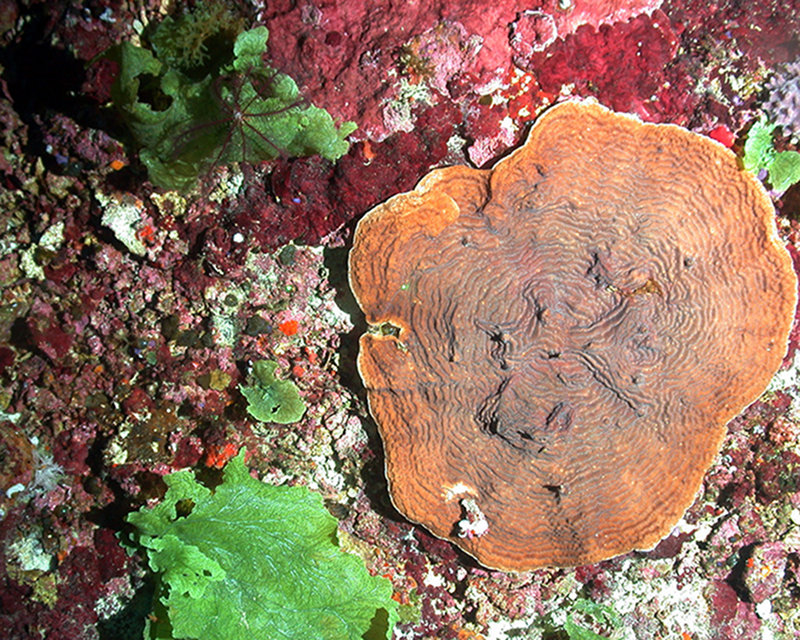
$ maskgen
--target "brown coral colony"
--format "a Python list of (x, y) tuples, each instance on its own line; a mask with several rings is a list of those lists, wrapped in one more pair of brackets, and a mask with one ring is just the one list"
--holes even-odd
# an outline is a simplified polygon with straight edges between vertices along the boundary
[(412, 192), (398, 195), (369, 212), (359, 224), (350, 258), (350, 283), (372, 329), (362, 337), (358, 365), (384, 442), (391, 495), (399, 510), (440, 537), (450, 539), (487, 566), (509, 570), (590, 563), (657, 543), (675, 524), (692, 500), (721, 442), (727, 422), (761, 393), (783, 357), (795, 305), (796, 281), (789, 258), (776, 233), (773, 208), (759, 182), (738, 167), (734, 155), (719, 144), (675, 126), (645, 124), (592, 103), (567, 102), (549, 110), (535, 124), (525, 145), (489, 171), (460, 167), (434, 170)]

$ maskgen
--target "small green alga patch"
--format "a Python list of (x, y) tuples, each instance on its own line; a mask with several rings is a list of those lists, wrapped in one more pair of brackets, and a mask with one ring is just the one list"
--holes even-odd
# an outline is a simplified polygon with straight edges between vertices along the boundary
[(305, 412), (305, 406), (299, 394), (298, 388), (292, 381), (276, 379), (275, 372), (279, 364), (273, 361), (260, 360), (253, 363), (252, 376), (252, 384), (248, 386), (239, 385), (240, 391), (248, 402), (247, 411), (254, 418), (262, 422), (272, 422), (282, 424), (287, 424), (299, 421)]
[(774, 146), (773, 135), (777, 125), (770, 123), (763, 117), (750, 128), (744, 147), (744, 153), (743, 162), (746, 169), (755, 173), (763, 169), (767, 171), (770, 184), (777, 192), (783, 192), (795, 183), (800, 182), (800, 153), (791, 150), (783, 151), (777, 151)]

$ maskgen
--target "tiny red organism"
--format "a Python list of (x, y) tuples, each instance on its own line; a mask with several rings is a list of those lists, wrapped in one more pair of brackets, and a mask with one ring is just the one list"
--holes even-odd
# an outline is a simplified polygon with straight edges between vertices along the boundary
[(292, 336), (297, 333), (299, 328), (299, 324), (297, 320), (292, 319), (284, 322), (279, 325), (279, 329), (284, 335), (288, 336)]

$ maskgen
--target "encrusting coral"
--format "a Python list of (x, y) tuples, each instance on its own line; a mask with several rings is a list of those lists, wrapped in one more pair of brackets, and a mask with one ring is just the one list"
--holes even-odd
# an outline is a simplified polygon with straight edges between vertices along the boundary
[(524, 146), (487, 172), (459, 166), (433, 171), (414, 189), (375, 208), (359, 222), (350, 259), (350, 283), (372, 329), (362, 337), (358, 365), (386, 450), (386, 469), (394, 504), (411, 519), (455, 543), (489, 567), (514, 570), (586, 564), (654, 545), (668, 533), (692, 501), (725, 433), (725, 424), (761, 393), (783, 359), (795, 309), (797, 284), (790, 258), (776, 234), (773, 207), (763, 188), (722, 145), (673, 125), (649, 125), (591, 102), (566, 102), (539, 118)]

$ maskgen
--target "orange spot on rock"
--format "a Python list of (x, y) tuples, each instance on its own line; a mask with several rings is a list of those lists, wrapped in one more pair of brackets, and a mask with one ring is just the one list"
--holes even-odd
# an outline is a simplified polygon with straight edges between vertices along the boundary
[(140, 240), (148, 244), (153, 243), (155, 236), (155, 229), (151, 224), (146, 224), (137, 231), (137, 235)]
[(318, 361), (318, 357), (317, 352), (307, 347), (305, 349), (305, 354), (308, 361), (311, 365), (315, 365)]
[(289, 320), (284, 322), (279, 325), (279, 329), (284, 335), (291, 336), (296, 334), (299, 327), (299, 323), (295, 320)]
[(364, 164), (369, 165), (374, 158), (375, 157), (375, 153), (373, 149), (369, 140), (365, 140), (363, 143), (362, 150), (366, 163)]
[(233, 443), (226, 443), (223, 445), (212, 445), (209, 449), (206, 459), (206, 466), (213, 468), (220, 469), (226, 464), (228, 460), (235, 456), (239, 450)]

